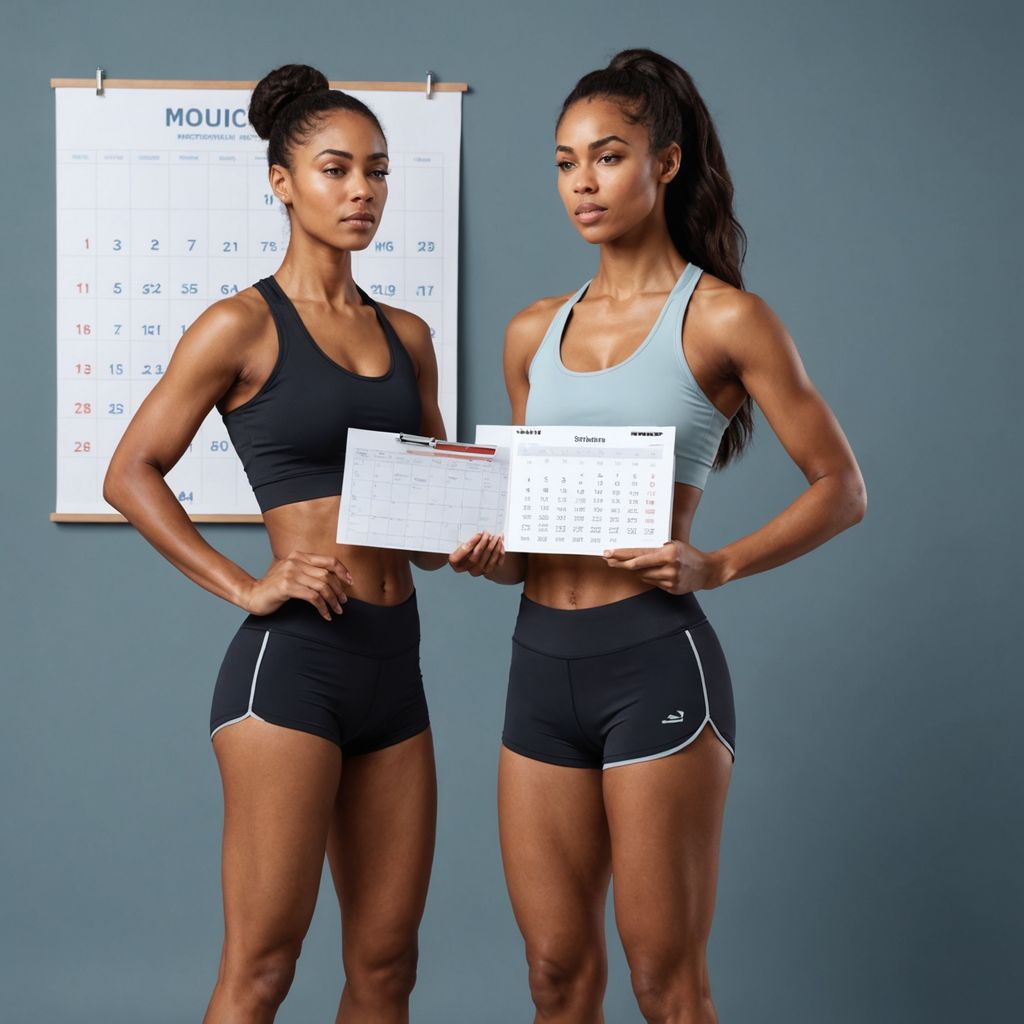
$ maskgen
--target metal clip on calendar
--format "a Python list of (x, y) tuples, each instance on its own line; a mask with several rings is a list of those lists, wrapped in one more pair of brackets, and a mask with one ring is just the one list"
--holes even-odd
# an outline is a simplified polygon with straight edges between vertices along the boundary
[(432, 98), (433, 93), (434, 73), (429, 70), (426, 75), (426, 91), (425, 95), (428, 100)]
[(104, 87), (103, 81), (105, 73), (104, 69), (97, 67), (95, 81), (96, 95), (103, 95)]

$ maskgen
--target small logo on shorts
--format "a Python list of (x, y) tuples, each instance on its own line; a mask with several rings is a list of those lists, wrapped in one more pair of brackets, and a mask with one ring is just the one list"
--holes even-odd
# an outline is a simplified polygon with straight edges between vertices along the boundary
[(682, 723), (684, 716), (684, 711), (678, 709), (677, 712), (669, 713), (668, 717), (662, 720), (662, 724), (671, 724)]

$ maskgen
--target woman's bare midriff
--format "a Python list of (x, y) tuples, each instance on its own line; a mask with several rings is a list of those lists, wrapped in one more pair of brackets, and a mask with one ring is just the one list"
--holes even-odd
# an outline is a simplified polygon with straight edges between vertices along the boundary
[[(651, 589), (651, 585), (642, 581), (638, 572), (610, 568), (602, 558), (595, 556), (529, 554), (524, 592), (529, 599), (545, 606), (568, 610), (594, 607), (622, 600)], [(672, 538), (688, 543), (694, 516), (702, 494), (701, 489), (683, 484), (675, 484), (672, 529)]]
[(408, 552), (360, 546), (341, 545), (336, 542), (339, 498), (335, 496), (312, 499), (270, 509), (263, 516), (274, 558), (281, 559), (296, 551), (336, 557), (350, 572), (354, 582), (345, 588), (348, 595), (359, 600), (382, 605), (396, 605), (407, 599), (413, 591), (413, 581)]

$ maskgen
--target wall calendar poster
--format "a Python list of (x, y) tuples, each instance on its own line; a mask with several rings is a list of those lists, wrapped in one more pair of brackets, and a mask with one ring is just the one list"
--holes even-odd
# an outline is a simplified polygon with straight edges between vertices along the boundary
[[(131, 417), (164, 372), (179, 337), (207, 306), (276, 271), (289, 242), (287, 214), (268, 186), (265, 143), (256, 136), (246, 117), (250, 90), (231, 83), (130, 83), (103, 91), (55, 83), (57, 186), (57, 495), (55, 517), (106, 519), (117, 514), (102, 498), (102, 483), (111, 454)], [(375, 238), (353, 261), (354, 278), (375, 300), (413, 311), (430, 325), (438, 358), (440, 407), (449, 431), (456, 430), (459, 155), (462, 86), (426, 96), (423, 89), (399, 91), (360, 82), (370, 89), (347, 89), (374, 109), (388, 138), (390, 159), (389, 198)], [(258, 519), (256, 502), (217, 411), (213, 410), (166, 481), (186, 510), (196, 518)]]

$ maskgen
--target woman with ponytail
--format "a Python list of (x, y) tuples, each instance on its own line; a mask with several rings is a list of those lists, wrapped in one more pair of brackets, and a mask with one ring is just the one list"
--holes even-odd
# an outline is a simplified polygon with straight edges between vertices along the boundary
[[(388, 148), (378, 119), (361, 101), (331, 89), (325, 76), (306, 65), (287, 65), (262, 78), (252, 95), (249, 117), (258, 135), (268, 141), (269, 185), (287, 210), (292, 235), (278, 273), (209, 308), (181, 338), (165, 375), (135, 415), (111, 462), (103, 493), (170, 562), (204, 588), (249, 613), (228, 648), (216, 683), (210, 725), (225, 798), (222, 871), (226, 933), (217, 981), (205, 1022), (271, 1022), (287, 992), (315, 904), (326, 851), (340, 907), (345, 984), (336, 1019), (345, 1024), (404, 1022), (416, 973), (417, 937), (432, 862), (436, 803), (433, 749), (419, 665), (419, 627), (410, 562), (431, 570), (445, 563), (443, 556), (337, 545), (335, 538), (348, 427), (445, 436), (437, 401), (437, 368), (428, 326), (409, 312), (376, 304), (352, 279), (352, 253), (370, 245), (387, 201)], [(273, 557), (266, 572), (257, 579), (206, 543), (163, 480), (213, 406), (220, 410), (262, 510)]]
[[(790, 561), (860, 520), (865, 510), (865, 484), (841, 429), (807, 377), (785, 328), (761, 299), (743, 290), (740, 270), (744, 238), (732, 210), (732, 186), (712, 120), (688, 73), (650, 50), (626, 50), (579, 82), (562, 107), (554, 138), (558, 188), (569, 217), (585, 240), (600, 247), (597, 274), (573, 295), (539, 300), (512, 319), (506, 335), (505, 371), (515, 424), (675, 425), (675, 490), (671, 540), (659, 549), (614, 550), (604, 556), (502, 555), (486, 574), (498, 582), (526, 581), (514, 638), (499, 781), (501, 840), (508, 887), (525, 943), (537, 1022), (599, 1023), (606, 976), (604, 910), (610, 876), (614, 876), (615, 913), (639, 1007), (648, 1023), (709, 1024), (717, 1020), (705, 961), (712, 920), (722, 819), (734, 754), (735, 720), (726, 658), (694, 594)], [(688, 542), (707, 474), (738, 457), (750, 438), (754, 400), (809, 484), (788, 508), (750, 535), (708, 553)]]

